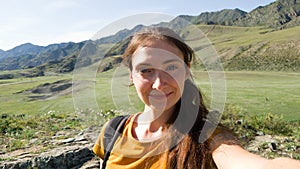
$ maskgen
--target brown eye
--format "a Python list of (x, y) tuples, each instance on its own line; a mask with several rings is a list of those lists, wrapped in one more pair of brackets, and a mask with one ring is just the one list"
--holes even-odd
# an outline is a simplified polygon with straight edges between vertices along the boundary
[(154, 72), (155, 71), (151, 68), (142, 68), (142, 70), (141, 68), (139, 72), (142, 74), (149, 74)]
[(179, 68), (175, 65), (169, 65), (166, 69), (166, 71), (173, 71)]

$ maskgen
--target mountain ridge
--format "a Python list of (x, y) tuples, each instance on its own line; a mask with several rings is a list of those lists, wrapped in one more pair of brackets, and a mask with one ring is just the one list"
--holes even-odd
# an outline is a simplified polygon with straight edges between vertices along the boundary
[[(265, 6), (259, 6), (248, 13), (237, 8), (235, 9), (225, 9), (213, 12), (204, 12), (196, 16), (180, 15), (169, 22), (176, 22), (176, 19), (182, 18), (196, 25), (213, 25), (245, 27), (261, 26), (267, 28), (271, 28), (265, 32), (269, 32), (276, 31), (300, 25), (300, 0), (278, 0)], [(73, 58), (79, 54), (86, 41), (83, 41), (78, 43), (71, 42), (63, 43), (51, 44), (47, 46), (40, 46), (29, 43), (25, 43), (7, 51), (0, 50), (0, 70), (17, 70), (31, 68), (38, 68), (42, 67), (45, 69), (50, 65), (55, 66), (52, 64), (59, 65), (66, 65), (57, 63), (61, 62), (70, 63), (63, 60)], [(97, 44), (119, 43), (125, 38), (144, 27), (143, 25), (138, 25), (131, 29), (125, 29), (120, 31), (115, 34), (96, 40)], [(108, 53), (118, 55), (124, 50), (124, 46), (127, 43), (123, 43), (113, 47)], [(67, 70), (72, 71), (71, 67), (65, 68), (60, 67), (56, 70)], [(163, 25), (168, 23), (159, 23)], [(71, 63), (74, 63), (73, 59)]]
[(276, 1), (271, 3), (265, 6), (260, 6), (251, 11), (243, 17), (242, 17), (235, 21), (234, 21), (228, 25), (231, 26), (251, 26), (255, 25), (260, 26), (264, 26), (272, 28), (277, 30), (280, 29), (291, 27), (298, 26), (300, 25), (299, 19), (300, 15), (300, 0), (278, 0)]

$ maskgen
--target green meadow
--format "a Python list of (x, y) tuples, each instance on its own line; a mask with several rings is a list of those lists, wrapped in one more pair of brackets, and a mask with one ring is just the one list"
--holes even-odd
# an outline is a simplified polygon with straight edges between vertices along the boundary
[[(225, 71), (226, 89), (226, 105), (234, 105), (239, 107), (245, 115), (250, 116), (258, 116), (270, 113), (280, 116), (284, 119), (288, 121), (300, 120), (300, 73), (274, 72), (269, 72), (233, 71)], [(211, 87), (207, 73), (201, 71), (198, 75), (200, 80), (199, 85), (202, 90), (205, 94), (207, 100), (210, 100)]]
[[(88, 111), (121, 110), (131, 113), (134, 111), (142, 111), (142, 105), (135, 94), (134, 87), (128, 87), (128, 75), (122, 70), (118, 70), (114, 69), (103, 73), (100, 73), (92, 79), (84, 79), (90, 86), (77, 87), (69, 88), (70, 92), (58, 93), (53, 96), (46, 99), (32, 99), (32, 96), (36, 96), (40, 94), (26, 93), (19, 93), (23, 91), (48, 83), (52, 83), (61, 80), (73, 80), (73, 75), (69, 74), (56, 76), (46, 76), (42, 77), (5, 80), (0, 80), (0, 97), (1, 103), (0, 110), (1, 114), (30, 114), (37, 115), (46, 113), (52, 111), (72, 113), (76, 110), (84, 111)], [(263, 72), (241, 71), (225, 71), (226, 91), (226, 105), (234, 105), (240, 107), (244, 113), (250, 116), (254, 116), (269, 113), (280, 115), (287, 121), (300, 120), (300, 73), (282, 72)], [(195, 80), (204, 94), (208, 105), (211, 98), (211, 83), (207, 73), (201, 71), (194, 73)], [(118, 74), (118, 72), (123, 72), (123, 74)]]
[[(196, 49), (201, 47), (201, 45), (213, 45), (209, 50), (205, 51), (208, 56), (213, 52), (217, 52), (222, 62), (225, 69), (226, 89), (226, 105), (233, 105), (238, 106), (242, 109), (244, 113), (251, 115), (258, 115), (266, 113), (270, 113), (282, 115), (285, 120), (300, 120), (300, 101), (299, 54), (299, 43), (300, 38), (299, 33), (300, 26), (292, 28), (275, 31), (271, 29), (262, 27), (241, 27), (210, 25), (197, 25), (208, 39), (190, 41), (190, 45)], [(118, 70), (114, 69), (103, 73), (95, 73), (103, 66), (112, 60), (112, 57), (98, 65), (95, 65), (71, 74), (51, 74), (46, 76), (33, 78), (18, 78), (6, 80), (0, 80), (0, 99), (1, 103), (0, 110), (0, 114), (37, 114), (46, 113), (50, 111), (69, 112), (76, 112), (96, 111), (115, 109), (133, 112), (142, 110), (142, 105), (139, 101), (134, 91), (134, 87), (128, 88), (129, 81), (126, 74), (127, 70)], [(47, 93), (53, 96), (42, 99), (46, 94), (30, 93), (24, 91), (36, 88), (37, 86), (59, 81), (60, 80), (69, 80), (70, 84), (75, 81), (79, 83), (62, 92), (52, 93)], [(211, 91), (211, 83), (206, 72), (201, 71), (195, 74), (195, 79), (204, 93), (209, 104)], [(187, 38), (193, 39), (199, 31), (192, 31), (196, 27), (188, 28)], [(21, 72), (25, 70), (12, 71), (12, 73)], [(9, 72), (3, 70), (0, 74)]]
[[(215, 106), (224, 104), (223, 123), (242, 137), (246, 136), (250, 138), (255, 135), (258, 130), (267, 134), (291, 136), (300, 139), (299, 125), (300, 121), (300, 90), (299, 33), (300, 26), (277, 31), (261, 27), (238, 27), (197, 25), (208, 38), (194, 41), (192, 37), (197, 37), (197, 31), (188, 30), (187, 38), (191, 37), (189, 43), (194, 49), (202, 49), (207, 46), (211, 46), (203, 50), (196, 51), (197, 56), (203, 54), (208, 63), (215, 60), (209, 56), (219, 56), (225, 71), (213, 72), (207, 67), (208, 73), (201, 64), (192, 66), (192, 72), (195, 82), (199, 87), (204, 95), (205, 103), (209, 109), (214, 109)], [(0, 148), (5, 152), (31, 146), (30, 139), (37, 138), (42, 141), (49, 139), (57, 132), (63, 130), (75, 130), (79, 131), (88, 126), (96, 124), (100, 125), (112, 117), (122, 113), (135, 113), (143, 110), (143, 105), (136, 94), (135, 89), (130, 83), (127, 69), (116, 64), (113, 69), (100, 73), (104, 68), (118, 56), (114, 56), (84, 68), (78, 69), (68, 74), (56, 74), (52, 72), (46, 72), (46, 76), (30, 78), (17, 78), (5, 80), (0, 80), (0, 127), (1, 131), (0, 138)], [(3, 71), (0, 74), (21, 74), (23, 70)], [(236, 121), (243, 121), (243, 125), (236, 125)], [(214, 102), (220, 98), (222, 102)], [(212, 74), (218, 75), (213, 78)], [(294, 158), (300, 159), (299, 155)]]

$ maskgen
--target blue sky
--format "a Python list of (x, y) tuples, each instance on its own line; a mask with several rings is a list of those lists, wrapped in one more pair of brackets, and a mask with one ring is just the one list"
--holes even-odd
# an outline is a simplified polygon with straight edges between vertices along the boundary
[(175, 17), (182, 14), (196, 16), (203, 12), (207, 12), (218, 11), (224, 9), (231, 9), (238, 8), (247, 12), (252, 10), (259, 6), (267, 5), (275, 0), (190, 0), (114, 0), (11, 0), (7, 1), (0, 1), (0, 49), (4, 50), (8, 50), (14, 47), (27, 42), (37, 45), (45, 46), (49, 44), (73, 41), (78, 42), (92, 38), (97, 32), (108, 25), (125, 17), (147, 13), (160, 13)]

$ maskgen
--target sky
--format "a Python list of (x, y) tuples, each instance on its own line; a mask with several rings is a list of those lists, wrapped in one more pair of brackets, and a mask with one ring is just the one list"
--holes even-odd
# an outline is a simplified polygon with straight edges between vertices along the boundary
[(212, 12), (219, 11), (223, 9), (233, 9), (238, 8), (244, 11), (249, 12), (259, 6), (264, 6), (276, 0), (186, 0), (99, 0), (8, 0), (0, 0), (0, 49), (5, 51), (22, 44), (27, 43), (31, 43), (36, 45), (45, 46), (55, 43), (70, 42), (79, 42), (90, 39), (100, 32), (104, 32), (105, 28), (109, 28), (109, 25), (120, 22), (126, 18), (130, 18), (136, 15), (143, 16), (144, 13), (154, 13), (161, 14), (166, 17), (166, 21), (171, 18), (180, 15), (187, 15), (196, 16), (204, 12)]

